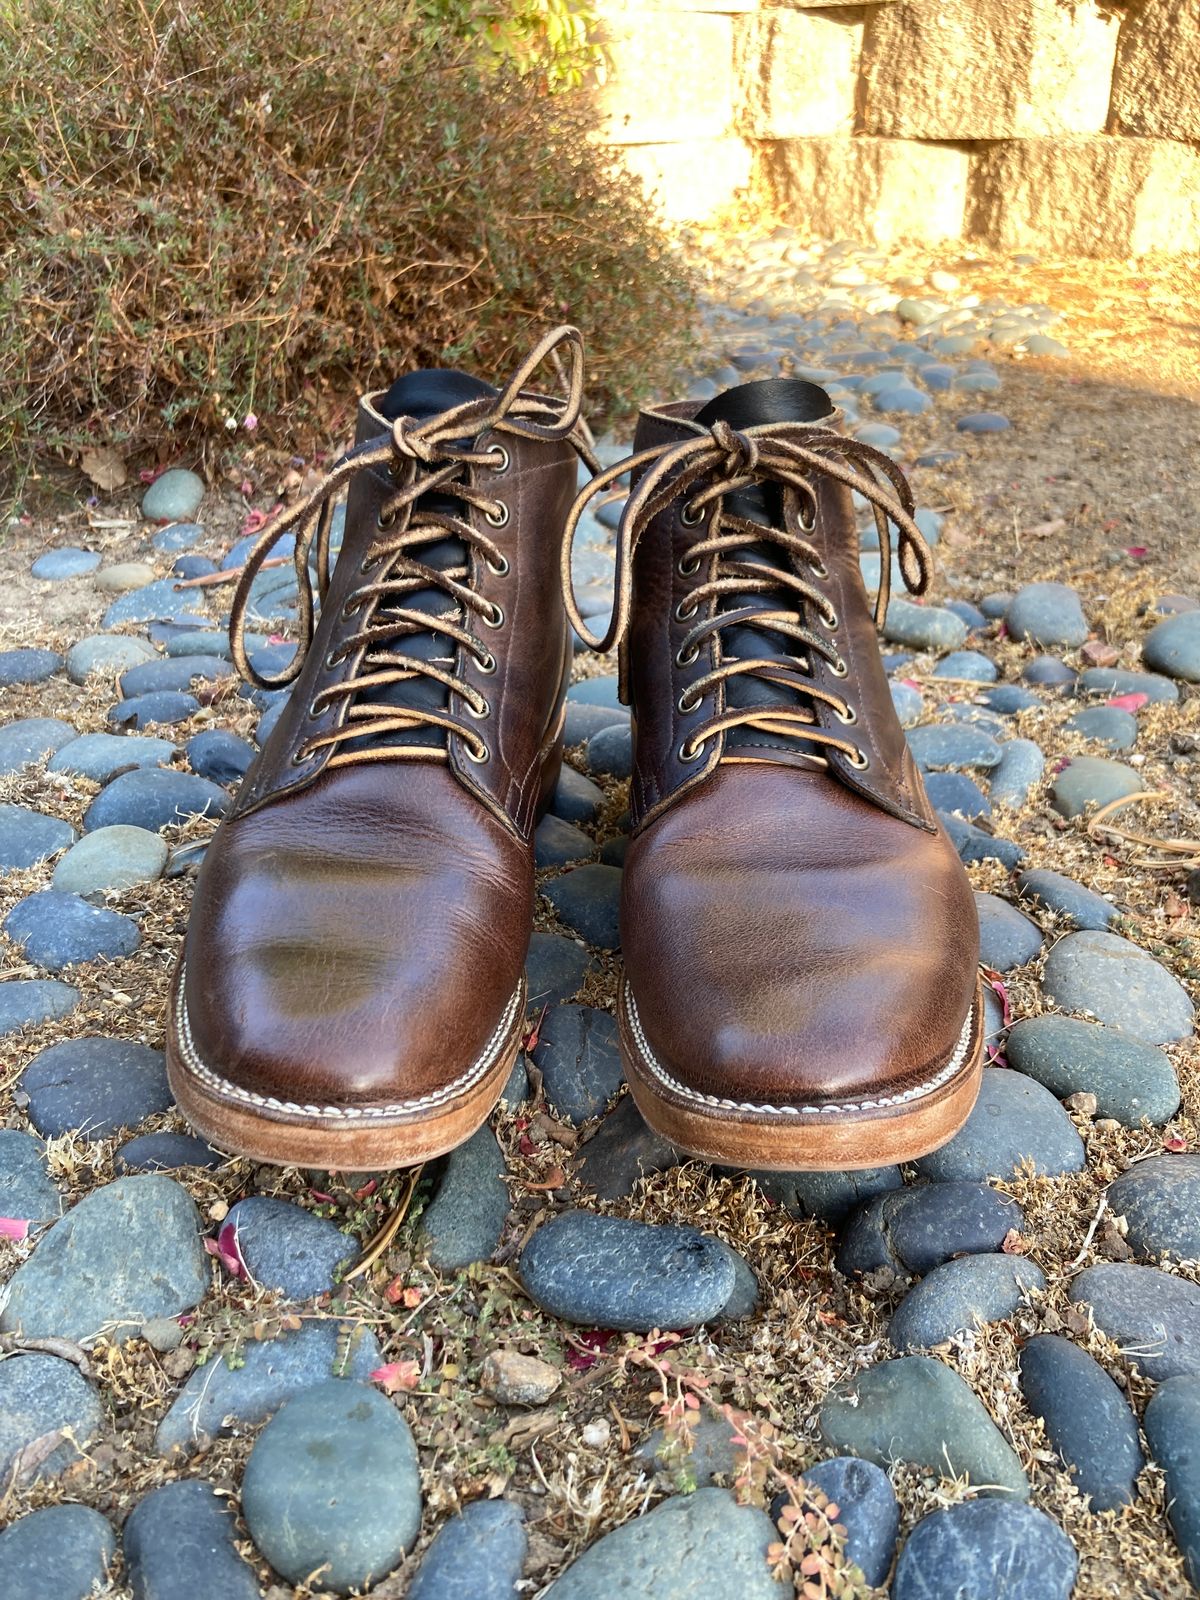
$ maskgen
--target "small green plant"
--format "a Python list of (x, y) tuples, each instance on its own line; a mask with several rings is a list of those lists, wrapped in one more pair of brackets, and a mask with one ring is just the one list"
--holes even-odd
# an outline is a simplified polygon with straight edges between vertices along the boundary
[(522, 74), (539, 73), (551, 93), (580, 87), (589, 73), (603, 73), (604, 53), (594, 39), (597, 15), (586, 0), (520, 0), (516, 5), (489, 4), (487, 0), (416, 0), (425, 41), (435, 43), (445, 37), (468, 41), (491, 65), (512, 67)]

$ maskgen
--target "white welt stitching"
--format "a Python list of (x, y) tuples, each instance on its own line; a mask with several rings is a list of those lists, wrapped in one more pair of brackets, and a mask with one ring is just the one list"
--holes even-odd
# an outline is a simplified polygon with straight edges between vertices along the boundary
[(217, 1074), (201, 1060), (192, 1035), (185, 999), (186, 971), (181, 971), (178, 989), (177, 1021), (181, 1052), (191, 1073), (207, 1087), (223, 1097), (272, 1111), (349, 1121), (388, 1118), (416, 1113), (441, 1105), (467, 1090), (487, 1074), (507, 1040), (516, 1016), (524, 1009), (524, 981), (520, 983), (482, 1054), (465, 1073), (439, 1090), (420, 1098), (387, 1104), (363, 1106), (324, 1106), (294, 1103), (254, 1093)]
[(651, 1050), (641, 1025), (632, 991), (626, 983), (624, 993), (627, 1016), (644, 1063), (663, 1085), (681, 1097), (721, 1109), (782, 1116), (835, 1115), (875, 1110), (907, 1102), (935, 1091), (959, 1071), (970, 1047), (975, 1013), (973, 1003), (953, 1054), (947, 1064), (928, 1080), (900, 1093), (857, 1101), (842, 1101), (810, 1105), (774, 1105), (740, 1101), (700, 1093), (681, 1083), (667, 1072)]

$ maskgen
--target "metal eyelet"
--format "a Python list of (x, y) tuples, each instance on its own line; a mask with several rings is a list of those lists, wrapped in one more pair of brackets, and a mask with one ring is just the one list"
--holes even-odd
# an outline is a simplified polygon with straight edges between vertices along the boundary
[(499, 577), (507, 576), (510, 571), (510, 564), (506, 556), (501, 555), (499, 562), (495, 563), (490, 560), (485, 558), (486, 564), (490, 572)]
[(680, 577), (687, 578), (696, 574), (699, 570), (701, 563), (701, 557), (691, 559), (682, 556), (677, 564), (677, 571)]
[(829, 670), (832, 675), (837, 678), (843, 678), (847, 676), (849, 669), (847, 664), (840, 659), (838, 661), (829, 664)]
[(692, 741), (685, 741), (679, 746), (678, 758), (682, 763), (692, 764), (703, 756), (706, 746), (706, 741), (702, 741), (692, 747), (689, 754), (689, 746)]
[(497, 502), (497, 508), (496, 512), (484, 511), (484, 519), (491, 527), (504, 528), (510, 520), (510, 509), (504, 502)]
[(819, 625), (829, 632), (834, 632), (840, 625), (840, 619), (836, 610), (830, 608), (828, 616), (822, 615), (819, 619)]
[(809, 568), (811, 573), (819, 582), (828, 579), (830, 575), (829, 570), (823, 562), (809, 562)]
[(347, 623), (362, 610), (362, 600), (356, 601), (352, 599), (347, 601), (343, 606), (342, 611), (342, 620)]
[(870, 765), (870, 758), (857, 751), (847, 756), (847, 760), (849, 765), (856, 770), (860, 771), (864, 771), (868, 769)]
[(689, 604), (685, 601), (681, 601), (677, 606), (674, 614), (677, 621), (684, 622), (695, 616), (699, 605), (694, 601)]
[(495, 656), (489, 652), (482, 657), (477, 659), (476, 665), (480, 673), (487, 675), (491, 675), (496, 671), (497, 663)]
[(489, 613), (482, 614), (481, 619), (484, 625), (493, 629), (501, 628), (505, 620), (505, 614), (502, 607), (493, 602)]
[(675, 660), (676, 666), (681, 668), (689, 666), (695, 662), (699, 654), (699, 645), (694, 643), (686, 653), (682, 649), (676, 653)]
[(490, 759), (490, 750), (486, 744), (481, 744), (480, 749), (480, 753), (476, 754), (474, 750), (470, 745), (466, 745), (465, 750), (466, 757), (474, 764), (481, 765), (486, 764)]
[(802, 510), (798, 519), (800, 528), (805, 532), (812, 532), (816, 525), (816, 513), (815, 508), (809, 508), (807, 514)]
[(834, 708), (834, 715), (838, 722), (846, 726), (857, 725), (858, 717), (856, 710), (848, 705), (843, 708)]
[(490, 470), (497, 475), (502, 475), (508, 471), (511, 463), (509, 452), (505, 446), (499, 444), (495, 448), (493, 461), (489, 463)]
[(326, 671), (335, 671), (344, 658), (340, 648), (336, 647), (328, 652), (325, 658), (324, 666)]
[(704, 507), (696, 507), (688, 500), (680, 509), (680, 520), (683, 525), (689, 527), (694, 527), (703, 521), (705, 513)]
[(292, 754), (291, 760), (291, 764), (296, 767), (302, 766), (310, 760), (313, 752), (302, 746)]
[(690, 690), (685, 690), (677, 699), (677, 710), (684, 715), (692, 714), (700, 708), (701, 702), (700, 698), (693, 696)]
[(396, 514), (393, 510), (386, 515), (381, 511), (376, 518), (376, 525), (379, 530), (386, 531), (394, 526), (396, 519)]
[(482, 720), (488, 717), (491, 712), (490, 702), (485, 697), (481, 697), (482, 703), (482, 709), (476, 710), (468, 701), (464, 707), (466, 714), (477, 720)]

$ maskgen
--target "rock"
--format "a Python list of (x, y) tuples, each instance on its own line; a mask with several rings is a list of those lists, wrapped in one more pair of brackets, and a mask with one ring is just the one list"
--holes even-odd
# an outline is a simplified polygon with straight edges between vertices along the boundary
[(30, 1338), (59, 1337), (81, 1342), (101, 1334), (120, 1342), (134, 1336), (143, 1322), (154, 1316), (173, 1316), (198, 1304), (208, 1286), (207, 1258), (199, 1239), (199, 1217), (193, 1201), (179, 1184), (164, 1175), (151, 1174), (118, 1179), (91, 1192), (47, 1232), (31, 1258), (18, 1267), (10, 1282), (10, 1297), (0, 1317), (0, 1330)]
[(580, 1182), (603, 1200), (629, 1195), (640, 1178), (675, 1167), (683, 1157), (675, 1146), (651, 1129), (644, 1119), (631, 1095), (624, 1095), (604, 1118), (595, 1134), (584, 1146), (578, 1172)]
[(255, 758), (255, 749), (249, 742), (224, 729), (210, 728), (192, 736), (187, 742), (185, 747), (189, 763), (196, 774), (217, 784), (230, 784), (240, 781)]
[(435, 1197), (421, 1217), (421, 1240), (427, 1259), (438, 1271), (453, 1272), (491, 1257), (498, 1247), (509, 1212), (510, 1198), (504, 1179), (506, 1164), (494, 1133), (485, 1123), (464, 1143), (450, 1153)]
[(1040, 581), (1019, 588), (1008, 609), (1005, 620), (1009, 635), (1019, 641), (1026, 641), (1045, 647), (1076, 648), (1087, 640), (1089, 630), (1077, 592), (1067, 584)]
[(108, 607), (102, 620), (102, 628), (107, 631), (123, 625), (161, 622), (199, 628), (209, 621), (199, 591), (179, 589), (174, 579), (163, 578), (121, 595)]
[(76, 731), (71, 724), (52, 718), (30, 718), (13, 722), (0, 729), (0, 777), (17, 773), (37, 765), (76, 738)]
[(0, 803), (0, 872), (24, 869), (40, 862), (72, 843), (76, 837), (75, 829), (64, 821), (16, 804)]
[(39, 684), (47, 680), (63, 667), (63, 658), (54, 651), (32, 648), (18, 648), (0, 652), (0, 687), (8, 687)]
[(603, 864), (590, 864), (572, 869), (544, 885), (542, 890), (564, 923), (593, 946), (606, 951), (615, 951), (621, 945), (618, 916), (621, 879), (621, 869)]
[(1046, 869), (1034, 869), (1019, 873), (1016, 882), (1017, 894), (1023, 899), (1068, 918), (1078, 930), (1105, 931), (1117, 914), (1117, 910), (1109, 901), (1068, 877)]
[(542, 1024), (531, 1057), (542, 1072), (547, 1101), (555, 1112), (579, 1124), (601, 1113), (622, 1084), (622, 1070), (615, 1019), (608, 1012), (588, 1006), (560, 1005), (549, 1012)]
[(1166, 1154), (1136, 1163), (1108, 1186), (1108, 1208), (1113, 1216), (1126, 1218), (1125, 1241), (1136, 1255), (1154, 1260), (1162, 1256), (1177, 1260), (1200, 1260), (1200, 1156), (1189, 1154)]
[(845, 1554), (857, 1566), (870, 1586), (883, 1587), (891, 1568), (899, 1530), (899, 1506), (887, 1475), (874, 1463), (853, 1457), (834, 1457), (804, 1469), (802, 1481), (819, 1492), (838, 1507), (837, 1523), (846, 1530)]
[(121, 701), (108, 712), (108, 721), (116, 727), (135, 727), (139, 730), (156, 725), (171, 725), (187, 720), (199, 710), (199, 702), (195, 696), (177, 691), (162, 690), (148, 693)]
[(989, 834), (954, 816), (944, 814), (941, 820), (960, 858), (965, 864), (994, 859), (1011, 868), (1018, 866), (1025, 858), (1024, 851), (1012, 841)]
[(1057, 942), (1046, 959), (1042, 987), (1047, 998), (1065, 1010), (1089, 1014), (1097, 1020), (1155, 1044), (1186, 1038), (1193, 1032), (1194, 1007), (1182, 985), (1156, 961), (1137, 946), (1115, 934), (1090, 930), (1069, 935)]
[(953, 723), (946, 725), (928, 725), (910, 730), (905, 737), (921, 770), (971, 767), (985, 769), (996, 767), (1001, 759), (1001, 746), (981, 730), (968, 724)]
[(1153, 1458), (1163, 1468), (1166, 1479), (1167, 1516), (1182, 1554), (1189, 1581), (1195, 1587), (1200, 1587), (1200, 1455), (1197, 1451), (1197, 1441), (1200, 1437), (1200, 1378), (1180, 1375), (1163, 1383), (1151, 1398), (1144, 1415), (1144, 1427)]
[(1007, 430), (1011, 425), (1007, 417), (997, 412), (981, 412), (965, 415), (955, 422), (956, 431), (974, 434), (992, 433)]
[(1086, 1161), (1083, 1143), (1066, 1113), (1047, 1089), (1017, 1071), (994, 1067), (985, 1069), (979, 1097), (966, 1123), (946, 1145), (917, 1161), (917, 1170), (932, 1181), (1008, 1179), (1028, 1161), (1038, 1175), (1058, 1175), (1082, 1170)]
[(9, 1355), (0, 1365), (0, 1478), (15, 1485), (58, 1476), (79, 1459), (83, 1450), (101, 1431), (104, 1415), (100, 1400), (75, 1365), (56, 1356), (38, 1352)]
[(1158, 674), (1098, 667), (1086, 669), (1079, 677), (1078, 690), (1082, 693), (1112, 696), (1143, 692), (1152, 703), (1176, 703), (1179, 698), (1178, 686), (1169, 678)]
[(991, 813), (991, 803), (974, 782), (961, 773), (950, 771), (935, 771), (923, 774), (924, 787), (930, 803), (936, 811), (957, 814), (969, 822)]
[(144, 586), (155, 580), (155, 569), (149, 563), (137, 561), (125, 561), (100, 570), (95, 577), (95, 587), (101, 591), (118, 594)]
[(22, 948), (27, 959), (54, 973), (76, 963), (131, 954), (140, 944), (140, 931), (132, 919), (89, 903), (76, 895), (47, 889), (26, 897), (11, 910), (2, 925), (9, 937)]
[(1155, 1125), (1166, 1124), (1180, 1107), (1180, 1086), (1172, 1063), (1161, 1050), (1120, 1032), (1089, 1022), (1048, 1014), (1019, 1020), (1009, 1031), (1005, 1052), (1010, 1066), (1041, 1083), (1061, 1101), (1081, 1092), (1096, 1097), (1096, 1116), (1113, 1119), (1127, 1127), (1139, 1127), (1144, 1119)]
[(594, 734), (588, 741), (586, 749), (586, 759), (589, 770), (597, 774), (623, 779), (631, 777), (633, 766), (633, 751), (631, 726), (628, 722), (607, 727)]
[(120, 676), (119, 687), (123, 698), (127, 700), (155, 693), (188, 690), (197, 682), (215, 682), (232, 674), (234, 670), (230, 661), (217, 655), (207, 656), (198, 655), (187, 657), (159, 657), (126, 669)]
[(565, 708), (564, 743), (568, 747), (583, 743), (603, 730), (622, 725), (628, 728), (630, 724), (629, 712), (625, 707), (600, 706), (568, 700)]
[(719, 1316), (733, 1292), (737, 1273), (723, 1246), (693, 1228), (647, 1224), (573, 1210), (554, 1217), (534, 1231), (520, 1258), (521, 1281), (533, 1300), (545, 1310), (572, 1323), (627, 1331), (674, 1330), (696, 1326)]
[(1074, 1280), (1070, 1293), (1071, 1302), (1090, 1308), (1096, 1326), (1122, 1348), (1122, 1352), (1153, 1384), (1180, 1375), (1200, 1375), (1200, 1286), (1152, 1267), (1125, 1263), (1108, 1263), (1084, 1269)]
[(502, 1499), (479, 1499), (468, 1504), (461, 1513), (445, 1521), (424, 1555), (407, 1591), (407, 1600), (515, 1600), (529, 1544), (520, 1507)]
[(636, 1460), (651, 1464), (665, 1487), (686, 1493), (712, 1485), (716, 1478), (731, 1483), (739, 1469), (746, 1461), (746, 1451), (735, 1443), (737, 1432), (724, 1415), (703, 1411), (689, 1419), (690, 1441), (686, 1444), (676, 1431), (669, 1434), (662, 1428), (655, 1428), (635, 1451)]
[(585, 946), (560, 934), (534, 931), (526, 961), (527, 1000), (530, 1010), (572, 999), (578, 991), (592, 963)]
[(23, 1132), (0, 1127), (0, 1217), (35, 1222), (57, 1219), (62, 1213), (62, 1200), (45, 1167), (44, 1148), (38, 1140)]
[(225, 1164), (227, 1158), (196, 1136), (170, 1132), (160, 1132), (138, 1136), (126, 1142), (114, 1154), (114, 1168), (119, 1174), (149, 1171), (172, 1171), (186, 1166), (205, 1170), (214, 1170)]
[(739, 1506), (727, 1491), (709, 1487), (683, 1496), (672, 1496), (647, 1513), (605, 1535), (583, 1553), (546, 1591), (545, 1600), (608, 1600), (617, 1593), (638, 1600), (726, 1600), (733, 1594), (740, 1600), (785, 1600), (784, 1580), (772, 1578), (765, 1553), (778, 1536), (768, 1517), (755, 1507)]
[(17, 1031), (21, 1028), (64, 1017), (70, 1013), (78, 1003), (80, 996), (79, 990), (63, 981), (44, 979), (25, 979), (0, 982), (0, 1039)]
[(975, 899), (980, 927), (980, 953), (982, 964), (994, 971), (1006, 973), (1035, 959), (1041, 952), (1043, 940), (1041, 930), (1027, 917), (1007, 902), (994, 895), (976, 892)]
[(876, 410), (882, 413), (919, 414), (933, 410), (933, 403), (929, 396), (906, 383), (902, 383), (895, 387), (877, 392), (874, 397), (874, 405)]
[[(998, 375), (990, 371), (967, 370), (957, 375), (953, 383), (953, 388), (960, 393), (989, 393), (998, 392), (1002, 386)], [(968, 428), (959, 431), (996, 431), (986, 429)]]
[(918, 721), (923, 712), (923, 700), (919, 690), (906, 683), (893, 681), (889, 685), (892, 701), (902, 727), (911, 727)]
[(933, 1357), (911, 1356), (885, 1361), (837, 1385), (822, 1403), (818, 1417), (822, 1438), (832, 1446), (884, 1466), (898, 1460), (926, 1467), (938, 1475), (967, 1476), (983, 1495), (1009, 1495), (1026, 1500), (1030, 1487), (1020, 1463), (979, 1400), (961, 1377)]
[(1120, 763), (1097, 757), (1073, 757), (1054, 781), (1052, 787), (1054, 808), (1068, 818), (1082, 815), (1091, 804), (1101, 807), (1120, 798), (1142, 792), (1145, 786), (1144, 779), (1132, 769)]
[(77, 547), (64, 547), (44, 553), (34, 561), (31, 568), (31, 575), (42, 581), (60, 581), (89, 574), (98, 568), (102, 559), (100, 553), (84, 550)]
[(541, 1359), (509, 1349), (497, 1349), (489, 1352), (482, 1364), (480, 1372), (480, 1386), (484, 1392), (503, 1405), (539, 1406), (546, 1403), (558, 1388), (563, 1378), (559, 1368)]
[(0, 1572), (4, 1572), (6, 1600), (86, 1600), (107, 1588), (116, 1552), (116, 1539), (110, 1523), (99, 1513), (80, 1504), (64, 1503), (26, 1514), (0, 1532)]
[(890, 450), (901, 442), (902, 436), (898, 429), (888, 424), (878, 423), (862, 423), (854, 426), (852, 436), (861, 442), (881, 450)]
[(985, 705), (996, 712), (1006, 716), (1011, 716), (1023, 710), (1036, 708), (1044, 703), (1036, 693), (1020, 684), (1012, 683), (1003, 683), (982, 691), (980, 697)]
[(901, 1189), (903, 1181), (899, 1166), (838, 1171), (786, 1173), (749, 1172), (762, 1193), (795, 1218), (816, 1217), (834, 1223), (841, 1221), (849, 1212), (880, 1194)]
[(1008, 1233), (1023, 1226), (1023, 1211), (1013, 1199), (981, 1183), (961, 1181), (907, 1186), (878, 1195), (849, 1219), (843, 1229), (836, 1259), (837, 1269), (847, 1275), (868, 1273), (886, 1266), (898, 1273), (924, 1275), (955, 1256), (998, 1251)]
[(150, 542), (155, 551), (161, 554), (174, 554), (191, 549), (205, 537), (205, 529), (198, 523), (181, 521), (159, 530), (152, 535)]
[(106, 733), (86, 733), (76, 738), (53, 757), (47, 767), (50, 772), (81, 775), (103, 784), (125, 770), (168, 766), (175, 754), (175, 746), (166, 740), (151, 737), (125, 736)]
[(757, 1275), (742, 1256), (722, 1241), (716, 1241), (732, 1261), (735, 1276), (733, 1289), (725, 1303), (717, 1320), (722, 1323), (747, 1319), (756, 1313), (760, 1304), (761, 1290)]
[[(947, 607), (962, 618), (971, 632), (985, 629), (988, 619), (984, 612), (969, 602), (961, 600), (947, 600)], [(980, 663), (986, 661), (994, 670), (994, 663), (977, 652), (967, 652), (972, 656), (977, 656)], [(994, 682), (996, 674), (995, 670), (983, 681)], [(937, 668), (934, 675), (940, 675)]]
[(604, 805), (604, 792), (589, 779), (576, 772), (574, 768), (564, 764), (551, 806), (554, 815), (571, 822), (591, 822)]
[(164, 471), (147, 489), (142, 501), (142, 516), (151, 522), (189, 522), (198, 510), (205, 493), (205, 484), (198, 475), (186, 469), (177, 468)]
[[(998, 675), (996, 664), (978, 651), (964, 650), (952, 652), (936, 664), (933, 673), (933, 677), (984, 683), (994, 683)], [(954, 613), (961, 616), (961, 610)]]
[(167, 1081), (163, 1054), (139, 1043), (106, 1037), (87, 1037), (52, 1045), (36, 1055), (22, 1074), (21, 1087), (29, 1097), (28, 1113), (37, 1130), (48, 1138), (81, 1131), (93, 1138), (106, 1138), (124, 1127), (136, 1126), (149, 1116), (172, 1107), (173, 1100)]
[(125, 668), (155, 658), (155, 650), (143, 639), (102, 633), (90, 636), (76, 643), (67, 653), (66, 662), (67, 675), (73, 683), (83, 685), (91, 674), (100, 673), (107, 677), (114, 677)]
[(953, 650), (962, 645), (967, 638), (967, 626), (957, 615), (943, 608), (916, 604), (898, 596), (890, 600), (885, 621), (884, 636), (890, 642), (927, 650)]
[(1070, 1539), (1048, 1515), (1029, 1506), (978, 1499), (939, 1510), (924, 1517), (913, 1530), (899, 1558), (892, 1589), (892, 1600), (1001, 1600), (1071, 1600), (1079, 1563)]
[(159, 835), (140, 828), (118, 825), (97, 830), (81, 838), (57, 864), (52, 879), (52, 886), (57, 891), (84, 896), (156, 881), (165, 869), (168, 853), (167, 846)]
[(981, 1253), (946, 1261), (931, 1271), (906, 1295), (890, 1319), (889, 1337), (895, 1348), (904, 1351), (931, 1347), (974, 1328), (976, 1324), (1004, 1320), (1017, 1310), (1030, 1289), (1044, 1290), (1045, 1276), (1035, 1264), (1018, 1255)]
[(358, 1254), (357, 1244), (333, 1223), (289, 1201), (251, 1195), (233, 1205), (221, 1227), (235, 1229), (237, 1248), (252, 1279), (290, 1299), (300, 1300), (330, 1292), (337, 1286), (339, 1268), (349, 1264)]
[(118, 824), (142, 827), (155, 832), (198, 815), (223, 816), (231, 803), (224, 790), (204, 779), (187, 773), (151, 768), (121, 774), (110, 782), (92, 802), (84, 818), (84, 828), (89, 831)]
[(1135, 1482), (1143, 1464), (1136, 1419), (1124, 1394), (1103, 1367), (1068, 1339), (1045, 1333), (1026, 1341), (1020, 1356), (1021, 1385), (1030, 1411), (1043, 1419), (1049, 1441), (1064, 1462), (1081, 1494), (1089, 1496), (1094, 1511), (1113, 1510), (1133, 1503), (1136, 1493)]
[(255, 732), (255, 739), (260, 749), (265, 746), (286, 708), (288, 696), (283, 694), (278, 698), (272, 701), (258, 723)]
[(1070, 717), (1064, 725), (1065, 729), (1098, 743), (1115, 752), (1124, 752), (1133, 749), (1137, 739), (1138, 729), (1136, 718), (1128, 712), (1108, 705), (1088, 708)]
[(535, 864), (537, 868), (559, 867), (590, 857), (595, 851), (594, 841), (579, 828), (551, 814), (547, 814), (537, 826), (534, 837), (535, 849)]
[(244, 1469), (241, 1510), (256, 1547), (285, 1579), (296, 1584), (319, 1572), (320, 1585), (342, 1594), (368, 1585), (391, 1571), (416, 1539), (422, 1515), (418, 1454), (405, 1419), (380, 1391), (358, 1382), (332, 1381), (291, 1397), (260, 1433)]
[(527, 1059), (523, 1055), (519, 1055), (514, 1062), (504, 1088), (501, 1093), (499, 1104), (504, 1109), (513, 1110), (522, 1105), (530, 1098), (530, 1088)]
[(383, 1359), (375, 1334), (366, 1324), (322, 1319), (303, 1321), (296, 1331), (281, 1331), (268, 1339), (238, 1341), (236, 1364), (215, 1355), (203, 1366), (196, 1367), (155, 1432), (155, 1448), (161, 1455), (207, 1449), (218, 1437), (250, 1429), (274, 1414), (283, 1403), (303, 1391), (337, 1380), (367, 1380)]
[(619, 680), (615, 674), (591, 677), (573, 684), (568, 689), (567, 698), (570, 703), (596, 705), (624, 710), (619, 699)]
[(1156, 625), (1145, 638), (1143, 645), (1143, 659), (1152, 670), (1174, 679), (1190, 682), (1200, 682), (1200, 612), (1190, 611), (1170, 617)]
[(1077, 672), (1056, 656), (1039, 655), (1029, 661), (1022, 670), (1022, 676), (1027, 682), (1050, 688), (1060, 688), (1075, 684), (1077, 680)]
[(1044, 757), (1039, 747), (1029, 739), (1013, 739), (1001, 745), (1001, 759), (990, 775), (989, 786), (992, 803), (1018, 809), (1024, 805), (1033, 786), (1040, 781), (1044, 770)]
[(254, 1573), (236, 1551), (237, 1528), (234, 1515), (210, 1484), (200, 1478), (167, 1483), (147, 1495), (134, 1509), (125, 1523), (123, 1538), (128, 1577), (134, 1600), (194, 1600), (200, 1594), (218, 1600), (257, 1600), (259, 1589)]

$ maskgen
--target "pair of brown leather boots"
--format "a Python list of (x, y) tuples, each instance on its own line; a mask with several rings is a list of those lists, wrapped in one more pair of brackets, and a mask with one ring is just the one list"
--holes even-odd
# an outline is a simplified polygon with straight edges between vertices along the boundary
[[(206, 854), (172, 998), (167, 1057), (175, 1096), (190, 1121), (218, 1146), (263, 1160), (360, 1171), (416, 1163), (465, 1141), (497, 1103), (526, 1029), (524, 969), (534, 903), (533, 832), (558, 783), (573, 626), (596, 648), (619, 644), (621, 693), (633, 711), (632, 839), (623, 875), (619, 1028), (627, 1080), (647, 1121), (681, 1148), (733, 1167), (790, 1170), (865, 1167), (912, 1158), (945, 1142), (969, 1114), (979, 1083), (983, 1035), (974, 897), (954, 849), (930, 808), (894, 710), (874, 631), (887, 606), (893, 525), (906, 585), (923, 593), (930, 561), (904, 477), (889, 458), (837, 432), (838, 413), (823, 390), (795, 379), (748, 383), (705, 403), (673, 402), (641, 413), (633, 456), (576, 493), (583, 383), (580, 334), (561, 328), (543, 339), (503, 391), (456, 371), (417, 371), (360, 403), (356, 443), (313, 495), (270, 526), (245, 566), (230, 619), (235, 658), (246, 677), (269, 688), (295, 680), (287, 706)], [(302, 605), (302, 644), (286, 677), (269, 683), (247, 661), (241, 629), (249, 587), (271, 550), (290, 531)], [(604, 639), (589, 634), (571, 593), (571, 548), (581, 511), (627, 471), (633, 478), (618, 537), (615, 611)], [(880, 531), (882, 585), (873, 614), (860, 572), (852, 489), (871, 505)], [(348, 487), (343, 546), (331, 567), (331, 512), (342, 486)], [(547, 357), (564, 377), (562, 397), (530, 387)], [(311, 565), (322, 603), (314, 624)]]

